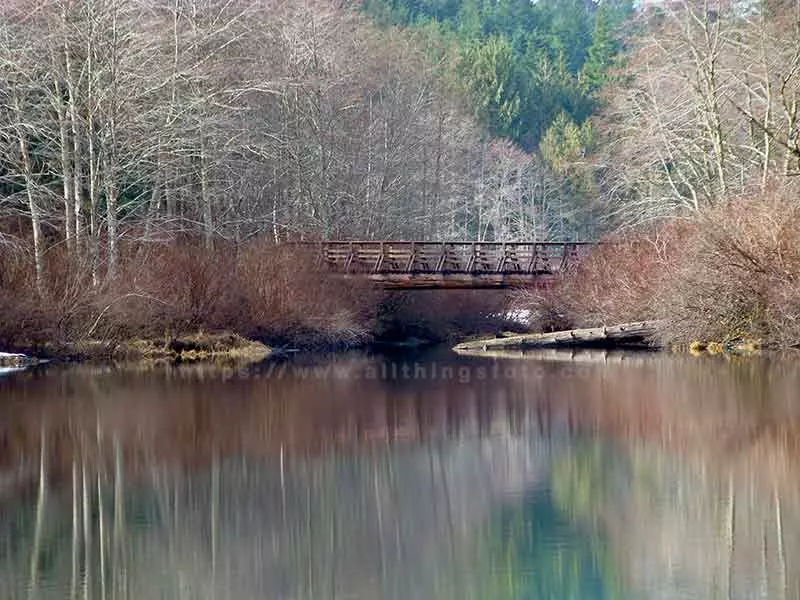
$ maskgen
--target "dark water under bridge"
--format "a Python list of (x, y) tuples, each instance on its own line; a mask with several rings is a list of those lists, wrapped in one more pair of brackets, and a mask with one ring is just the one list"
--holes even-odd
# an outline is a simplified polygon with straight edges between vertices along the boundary
[(326, 270), (347, 277), (367, 278), (391, 289), (503, 288), (541, 283), (545, 284), (575, 268), (595, 243), (589, 242), (471, 242), (467, 241), (445, 242), (411, 241), (327, 241), (323, 242), (300, 244), (310, 249), (314, 248), (320, 265)]

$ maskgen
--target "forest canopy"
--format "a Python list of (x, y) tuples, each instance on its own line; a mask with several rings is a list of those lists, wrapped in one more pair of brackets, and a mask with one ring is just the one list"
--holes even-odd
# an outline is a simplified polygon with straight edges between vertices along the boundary
[(798, 173), (798, 74), (800, 70), (800, 1), (668, 4), (635, 11), (627, 0), (590, 1), (578, 0), (367, 0), (360, 2), (261, 0), (12, 0), (0, 4), (0, 247), (32, 260), (36, 280), (42, 282), (52, 254), (67, 253), (71, 267), (90, 272), (93, 285), (116, 276), (125, 249), (196, 235), (210, 249), (218, 239), (237, 245), (258, 236), (276, 243), (296, 239), (593, 240), (612, 227), (696, 212), (755, 186), (764, 189)]
[(511, 137), (529, 150), (535, 149), (551, 124), (563, 113), (580, 125), (601, 106), (597, 93), (609, 80), (609, 70), (621, 49), (618, 32), (634, 10), (630, 0), (614, 0), (598, 3), (591, 0), (441, 0), (364, 0), (362, 9), (379, 23), (396, 24), (434, 31), (458, 46), (461, 58), (458, 76), (461, 85), (470, 98), (477, 113), (494, 134)]

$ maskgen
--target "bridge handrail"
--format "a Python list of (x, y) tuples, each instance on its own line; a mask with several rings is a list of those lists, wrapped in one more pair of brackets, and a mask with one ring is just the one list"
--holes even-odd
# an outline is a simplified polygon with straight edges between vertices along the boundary
[(443, 241), (419, 240), (321, 240), (311, 241), (295, 240), (280, 243), (284, 245), (336, 245), (369, 244), (373, 245), (388, 244), (408, 245), (417, 244), (442, 245), (460, 245), (471, 246), (475, 244), (503, 246), (520, 245), (563, 246), (567, 245), (576, 246), (585, 246), (602, 245), (606, 242), (596, 241), (511, 241), (507, 242), (499, 241), (471, 241), (465, 240)]

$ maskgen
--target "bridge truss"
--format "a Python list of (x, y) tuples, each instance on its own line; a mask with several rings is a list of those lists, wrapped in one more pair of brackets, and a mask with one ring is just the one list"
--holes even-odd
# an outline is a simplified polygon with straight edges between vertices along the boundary
[(503, 288), (549, 282), (575, 268), (593, 244), (588, 242), (461, 242), (377, 241), (328, 241), (316, 243), (318, 261), (325, 270), (347, 277), (366, 277), (388, 288), (398, 289), (433, 288)]

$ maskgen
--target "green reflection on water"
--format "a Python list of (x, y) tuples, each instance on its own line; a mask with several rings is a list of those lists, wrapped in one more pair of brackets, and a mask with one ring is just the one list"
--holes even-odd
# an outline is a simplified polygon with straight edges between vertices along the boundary
[(503, 503), (491, 516), (485, 537), (476, 543), (474, 560), (485, 573), (475, 575), (480, 591), (476, 596), (489, 599), (528, 600), (607, 600), (624, 598), (620, 578), (614, 559), (599, 526), (597, 512), (602, 505), (601, 497), (608, 492), (605, 485), (606, 467), (613, 465), (613, 459), (601, 444), (581, 444), (576, 448), (557, 453), (553, 458), (549, 486)]
[[(274, 461), (227, 461), (189, 472), (154, 470), (149, 483), (125, 484), (125, 474), (116, 470), (90, 475), (84, 490), (81, 467), (60, 493), (48, 487), (46, 503), (22, 502), (0, 519), (6, 543), (0, 551), (8, 598), (217, 598), (231, 592), (240, 597), (300, 598), (431, 598), (603, 600), (617, 597), (615, 569), (598, 528), (585, 527), (572, 505), (576, 485), (554, 495), (548, 487), (558, 472), (550, 474), (550, 463), (585, 474), (582, 455), (528, 440), (501, 438), (430, 444), (421, 447), (289, 460), (282, 466)], [(497, 461), (521, 465), (535, 457), (529, 471), (497, 477)], [(28, 575), (27, 562), (38, 545), (35, 583)], [(523, 493), (508, 493), (495, 489), (514, 479)]]
[[(579, 376), (545, 364), (532, 381), (516, 380), (469, 387), (426, 381), (400, 385), (372, 382), (366, 402), (363, 381), (272, 380), (246, 375), (229, 380), (176, 371), (141, 374), (66, 372), (5, 383), (6, 401), (0, 405), (6, 457), (0, 509), (0, 598), (163, 598), (388, 599), (629, 599), (634, 592), (649, 600), (800, 598), (800, 503), (794, 466), (800, 407), (796, 400), (800, 369), (745, 370), (725, 364), (684, 362), (664, 356), (588, 367)], [(43, 479), (38, 478), (39, 453), (46, 456)]]

